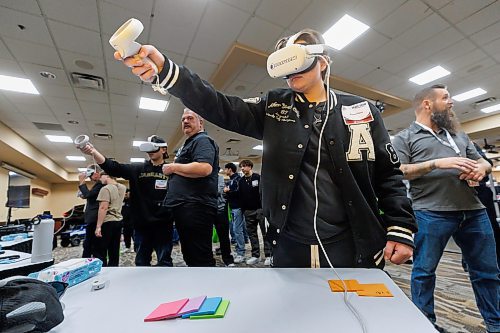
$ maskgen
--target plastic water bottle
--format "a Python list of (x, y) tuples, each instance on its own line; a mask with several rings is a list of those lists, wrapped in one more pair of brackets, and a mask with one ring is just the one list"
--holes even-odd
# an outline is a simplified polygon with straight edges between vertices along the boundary
[(33, 263), (46, 262), (52, 260), (52, 244), (54, 232), (54, 221), (51, 215), (42, 215), (38, 217), (39, 223), (34, 222), (34, 228), (33, 241), (31, 261)]

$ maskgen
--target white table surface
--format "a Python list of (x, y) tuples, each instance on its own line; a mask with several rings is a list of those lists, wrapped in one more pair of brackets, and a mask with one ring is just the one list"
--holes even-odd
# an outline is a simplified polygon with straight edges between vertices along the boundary
[[(120, 268), (103, 268), (97, 277), (108, 280), (105, 289), (91, 292), (91, 279), (68, 289), (62, 300), (65, 305), (65, 321), (51, 332), (92, 332), (127, 332), (226, 333), (252, 332), (269, 333), (320, 332), (361, 333), (362, 329), (343, 301), (343, 293), (332, 293), (326, 280), (336, 279), (332, 270), (325, 269), (221, 268), (192, 268), (124, 267)], [(349, 292), (349, 300), (363, 317), (369, 333), (389, 333), (393, 332), (416, 333), (436, 332), (432, 325), (385, 273), (379, 270), (357, 269), (338, 269), (343, 279), (356, 279), (361, 283), (384, 283), (395, 297), (389, 298), (361, 297)], [(199, 296), (218, 297), (231, 301), (225, 317), (221, 319), (196, 320), (178, 319), (144, 323), (143, 319), (161, 303)]]
[(1, 271), (27, 266), (32, 264), (31, 261), (31, 254), (17, 251), (9, 250), (5, 250), (5, 253), (1, 254), (0, 259), (2, 257), (14, 255), (19, 255), (20, 257), (19, 259), (15, 259), (14, 258), (15, 262), (6, 264), (0, 264), (0, 271)]
[(11, 247), (12, 246), (26, 242), (31, 241), (34, 239), (31, 237), (27, 237), (29, 238), (18, 239), (10, 241), (0, 241), (0, 244), (1, 248)]

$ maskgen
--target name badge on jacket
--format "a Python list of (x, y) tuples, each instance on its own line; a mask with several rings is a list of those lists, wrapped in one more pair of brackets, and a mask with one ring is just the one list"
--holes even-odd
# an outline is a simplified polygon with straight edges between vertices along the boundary
[(155, 189), (166, 189), (167, 187), (167, 180), (161, 180), (157, 179), (155, 182)]
[(342, 106), (342, 111), (341, 109), (343, 119), (345, 124), (348, 125), (372, 122), (374, 119), (371, 110), (367, 101), (362, 102), (348, 106)]

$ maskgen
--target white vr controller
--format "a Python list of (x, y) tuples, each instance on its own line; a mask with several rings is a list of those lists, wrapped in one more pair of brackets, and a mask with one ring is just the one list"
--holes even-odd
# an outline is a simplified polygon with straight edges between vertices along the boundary
[[(133, 56), (137, 55), (142, 45), (135, 41), (139, 36), (142, 32), (144, 28), (143, 24), (138, 20), (134, 18), (131, 18), (122, 25), (112, 36), (109, 41), (110, 45), (117, 51), (118, 51), (122, 59)], [(155, 72), (158, 73), (157, 66), (148, 58), (142, 58), (143, 61), (149, 63)]]
[(305, 71), (314, 63), (315, 58), (323, 55), (329, 48), (327, 45), (319, 44), (307, 45), (295, 44), (291, 44), (272, 53), (267, 59), (267, 70), (269, 75), (273, 78), (285, 78), (291, 75)]
[(79, 135), (74, 139), (74, 143), (77, 147), (81, 149), (85, 147), (89, 141), (89, 137), (86, 135)]

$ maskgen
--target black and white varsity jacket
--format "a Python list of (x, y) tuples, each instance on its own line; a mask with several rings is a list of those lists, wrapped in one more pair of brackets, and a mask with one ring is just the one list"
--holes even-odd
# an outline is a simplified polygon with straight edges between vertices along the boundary
[[(407, 197), (399, 161), (379, 112), (375, 106), (357, 96), (339, 95), (330, 90), (330, 111), (323, 137), (332, 160), (333, 175), (338, 177), (340, 188), (355, 241), (357, 265), (361, 267), (374, 262), (378, 267), (383, 259), (383, 250), (388, 240), (413, 246), (413, 233), (418, 231), (410, 201)], [(262, 140), (264, 146), (261, 177), (263, 211), (278, 235), (286, 222), (292, 195), (303, 157), (312, 129), (314, 103), (309, 103), (303, 94), (287, 89), (272, 90), (263, 97), (245, 99), (220, 93), (211, 85), (185, 67), (180, 66), (167, 59), (156, 83), (181, 100), (183, 104), (216, 125), (231, 131)]]

